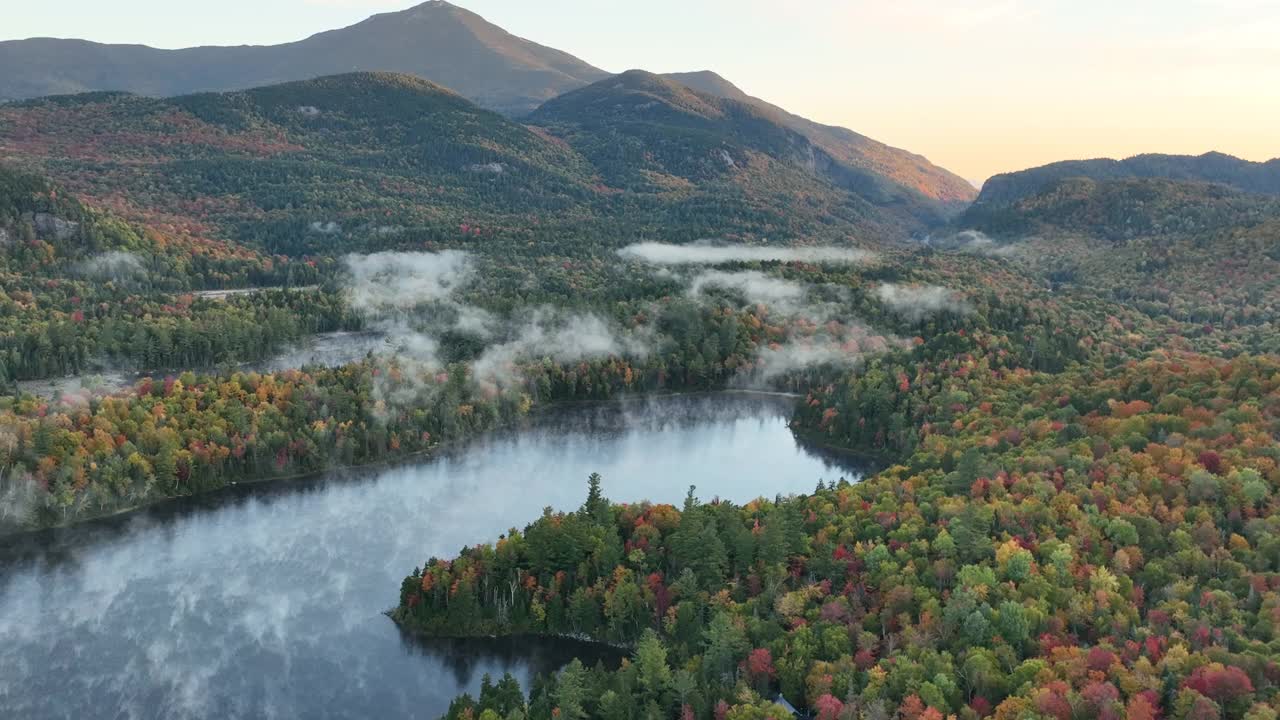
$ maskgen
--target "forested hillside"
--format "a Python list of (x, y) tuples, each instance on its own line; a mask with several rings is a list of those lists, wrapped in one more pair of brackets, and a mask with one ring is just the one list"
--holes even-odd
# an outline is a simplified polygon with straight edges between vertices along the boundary
[(144, 370), (200, 368), (267, 358), (287, 344), (313, 333), (358, 327), (359, 320), (329, 294), (270, 293), (224, 302), (203, 298), (191, 291), (241, 285), (280, 287), (311, 285), (332, 273), (333, 261), (265, 255), (237, 245), (131, 224), (103, 211), (87, 208), (70, 194), (40, 177), (0, 167), (0, 308), (0, 382), (62, 376), (116, 367)]
[(997, 175), (987, 180), (976, 202), (980, 206), (1004, 206), (1037, 194), (1060, 181), (1069, 178), (1085, 178), (1097, 181), (1146, 178), (1221, 184), (1245, 192), (1275, 195), (1280, 193), (1280, 158), (1263, 163), (1246, 161), (1226, 154), (1210, 152), (1199, 156), (1147, 154), (1121, 160), (1103, 159), (1065, 161), (1011, 173)]
[(868, 299), (856, 312), (908, 341), (868, 356), (855, 369), (810, 375), (793, 426), (804, 438), (879, 456), (888, 468), (856, 485), (820, 486), (808, 496), (764, 499), (741, 506), (691, 495), (684, 505), (612, 505), (592, 477), (587, 502), (575, 512), (547, 511), (530, 525), (451, 558), (429, 558), (403, 582), (396, 620), (426, 635), (565, 634), (623, 646), (632, 657), (617, 670), (572, 665), (515, 695), (511, 677), (455, 702), (447, 717), (785, 717), (782, 699), (820, 718), (1274, 718), (1280, 697), (1269, 631), (1274, 579), (1270, 532), (1279, 475), (1276, 316), (1280, 293), (1274, 199), (1217, 185), (1154, 179), (1073, 179), (1003, 209), (975, 208), (959, 222), (970, 229), (911, 253), (887, 255), (875, 268), (783, 267), (782, 276), (852, 288)]
[[(415, 75), (365, 71), (242, 90), (158, 99), (113, 91), (0, 104), (0, 533), (56, 526), (226, 486), (427, 455), (495, 428), (519, 425), (554, 403), (669, 392), (747, 389), (794, 395), (796, 439), (873, 458), (880, 469), (858, 483), (822, 484), (811, 494), (733, 504), (691, 493), (683, 506), (609, 503), (607, 479), (592, 477), (582, 508), (549, 508), (525, 528), (421, 565), (406, 576), (393, 617), (411, 634), (575, 636), (632, 655), (617, 668), (570, 666), (520, 691), (511, 677), (453, 703), (452, 718), (783, 718), (788, 704), (824, 720), (1159, 718), (1268, 720), (1280, 711), (1274, 631), (1280, 570), (1273, 529), (1280, 487), (1280, 207), (1264, 166), (1218, 156), (1059, 165), (992, 182), (986, 199), (956, 218), (947, 178), (867, 139), (793, 117), (703, 73), (676, 80), (634, 70), (563, 93), (519, 122)], [(309, 342), (354, 340), (355, 352), (315, 360)], [(75, 390), (40, 393), (31, 382), (67, 377)]]
[(969, 182), (913, 153), (886, 145), (846, 128), (821, 124), (796, 115), (758, 98), (750, 96), (724, 78), (711, 71), (668, 73), (664, 76), (697, 91), (751, 105), (772, 119), (798, 132), (839, 162), (880, 175), (892, 182), (944, 203), (949, 208), (962, 209), (976, 197), (977, 192)]
[(1159, 343), (1216, 353), (1277, 352), (1276, 322), (1280, 296), (1280, 201), (1275, 196), (1243, 192), (1218, 184), (1157, 179), (1094, 180), (1073, 177), (1053, 184), (1038, 193), (1001, 208), (975, 204), (958, 221), (958, 227), (974, 228), (992, 237), (963, 233), (941, 244), (969, 252), (1000, 255), (1024, 266), (1058, 290), (1081, 297), (1103, 297), (1137, 311), (1159, 329)]
[[(534, 683), (527, 716), (646, 717), (782, 717), (777, 693), (820, 717), (1203, 718), (1272, 718), (1277, 674), (1272, 649), (1275, 562), (1273, 551), (1277, 367), (1272, 358), (1227, 362), (1164, 356), (1099, 372), (1006, 375), (970, 362), (951, 371), (953, 401), (933, 419), (928, 439), (902, 463), (861, 484), (818, 487), (812, 495), (751, 503), (699, 502), (692, 489), (684, 505), (611, 505), (593, 476), (587, 500), (577, 512), (545, 514), (526, 528), (448, 561), (432, 560), (404, 580), (398, 617), (407, 624), (440, 633), (540, 632), (577, 634), (634, 647), (634, 660), (613, 673), (571, 665), (554, 678)], [(526, 709), (487, 688), (479, 699), (456, 701), (448, 717)], [(1234, 400), (1242, 383), (1251, 386), (1249, 401)]]
[[(528, 117), (530, 121), (546, 127), (585, 155), (610, 185), (632, 188), (708, 183), (720, 178), (731, 178), (754, 193), (805, 198), (810, 205), (827, 199), (826, 214), (838, 217), (887, 215), (912, 230), (940, 223), (946, 216), (945, 205), (916, 189), (898, 183), (894, 177), (869, 168), (865, 162), (850, 162), (793, 128), (772, 109), (750, 102), (700, 92), (667, 77), (633, 70), (551, 100)], [(853, 194), (852, 202), (828, 191), (826, 184)]]
[[(0, 137), (8, 160), (49, 174), (78, 193), (131, 219), (201, 237), (233, 240), (268, 253), (316, 254), (435, 241), (501, 236), (539, 243), (623, 244), (634, 239), (810, 238), (846, 241), (853, 236), (902, 237), (942, 220), (931, 199), (883, 196), (876, 175), (835, 164), (801, 136), (737, 104), (729, 120), (694, 126), (653, 116), (626, 122), (635, 139), (618, 146), (608, 125), (578, 127), (563, 141), (541, 127), (517, 124), (430, 83), (400, 74), (351, 74), (236, 93), (153, 99), (116, 93), (36, 100), (0, 107)], [(553, 104), (534, 115), (533, 122), (556, 122)], [(690, 90), (662, 80), (668, 89), (696, 98)], [(707, 96), (697, 102), (726, 103)]]

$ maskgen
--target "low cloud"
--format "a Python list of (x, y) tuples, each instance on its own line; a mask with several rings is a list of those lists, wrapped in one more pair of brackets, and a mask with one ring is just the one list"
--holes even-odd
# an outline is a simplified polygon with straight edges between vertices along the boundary
[(712, 270), (696, 274), (689, 281), (689, 295), (695, 299), (706, 298), (711, 290), (725, 290), (740, 295), (743, 301), (774, 323), (785, 329), (786, 337), (759, 347), (753, 359), (739, 370), (733, 382), (737, 387), (766, 388), (773, 386), (785, 376), (820, 367), (857, 368), (867, 355), (879, 353), (902, 344), (901, 340), (879, 333), (853, 315), (846, 288), (832, 285), (809, 285), (756, 271), (726, 272)]
[[(0, 472), (0, 530), (20, 527), (29, 520), (43, 494), (35, 479), (25, 472), (21, 473), (11, 470), (7, 472)], [(17, 446), (16, 435), (10, 430), (6, 428), (0, 431), (0, 445), (10, 452)]]
[(740, 387), (766, 387), (783, 376), (809, 369), (827, 366), (847, 369), (860, 367), (867, 356), (883, 353), (895, 347), (907, 347), (907, 341), (878, 333), (860, 322), (833, 328), (834, 332), (825, 332), (816, 336), (795, 338), (783, 344), (772, 344), (760, 349), (752, 365), (741, 369), (733, 383)]
[(900, 315), (914, 321), (945, 312), (964, 314), (972, 313), (972, 307), (954, 291), (944, 287), (935, 285), (903, 285), (887, 283), (879, 286), (876, 293), (881, 302)]
[(447, 250), (439, 253), (384, 252), (368, 255), (349, 254), (343, 259), (351, 277), (348, 287), (349, 300), (355, 309), (371, 312), (381, 312), (410, 309), (426, 302), (445, 300), (474, 277), (474, 266), (469, 255), (462, 251)]
[(949, 237), (932, 242), (943, 248), (967, 254), (994, 257), (1009, 257), (1017, 254), (1020, 250), (1016, 244), (1002, 244), (980, 231), (971, 229), (959, 232)]
[(707, 271), (696, 276), (690, 281), (689, 291), (692, 296), (702, 295), (707, 289), (713, 287), (733, 290), (741, 293), (748, 302), (754, 304), (762, 303), (771, 306), (783, 306), (794, 307), (803, 301), (806, 294), (804, 287), (797, 283), (755, 271), (735, 272)]
[(75, 271), (79, 274), (93, 279), (104, 280), (122, 281), (136, 279), (146, 274), (145, 268), (141, 260), (134, 254), (122, 251), (110, 251), (82, 260), (75, 265)]
[(135, 373), (127, 371), (107, 371), (96, 373), (39, 380), (27, 380), (17, 381), (17, 387), (23, 392), (49, 400), (57, 400), (60, 405), (71, 407), (80, 407), (87, 406), (92, 398), (113, 394), (131, 386), (136, 379)]
[(312, 365), (327, 367), (337, 367), (361, 360), (371, 354), (377, 355), (389, 351), (392, 347), (387, 337), (381, 332), (347, 332), (340, 331), (314, 335), (264, 364), (264, 369), (272, 372)]
[(546, 357), (561, 363), (619, 355), (638, 357), (646, 355), (651, 347), (648, 339), (622, 334), (597, 315), (581, 314), (562, 317), (550, 309), (543, 308), (534, 312), (530, 321), (518, 330), (511, 339), (488, 347), (472, 365), (473, 378), (485, 384), (508, 386), (520, 381), (518, 366), (520, 362)]
[(826, 246), (812, 247), (773, 247), (734, 245), (716, 245), (703, 242), (686, 245), (646, 242), (628, 245), (617, 252), (625, 258), (638, 260), (657, 265), (712, 265), (733, 262), (759, 262), (768, 261), (854, 264), (867, 262), (875, 258), (875, 254), (862, 249)]

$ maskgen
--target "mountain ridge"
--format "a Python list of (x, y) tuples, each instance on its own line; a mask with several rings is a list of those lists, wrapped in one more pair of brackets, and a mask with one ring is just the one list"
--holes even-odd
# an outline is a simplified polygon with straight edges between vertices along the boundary
[(1219, 152), (1209, 152), (1197, 156), (1151, 153), (1141, 154), (1119, 160), (1108, 158), (1063, 161), (994, 176), (987, 180), (975, 201), (976, 206), (1008, 206), (1037, 195), (1061, 181), (1070, 178), (1085, 178), (1096, 181), (1128, 179), (1163, 179), (1183, 181), (1218, 183), (1245, 192), (1273, 195), (1280, 194), (1280, 158), (1262, 162), (1249, 161)]
[(405, 72), (428, 78), (490, 108), (513, 114), (528, 111), (557, 94), (602, 78), (608, 73), (563, 52), (513, 35), (476, 14), (441, 0), (432, 0), (404, 10), (377, 14), (347, 27), (320, 32), (294, 42), (271, 45), (206, 46), (168, 50), (135, 44), (113, 45), (75, 39), (35, 38), (0, 42), (0, 66), (14, 69), (0, 80), (0, 101), (97, 90), (122, 90), (150, 96), (176, 96), (199, 92), (238, 90), (359, 70)]
[[(0, 42), (0, 67), (12, 70), (0, 77), (0, 102), (94, 91), (122, 91), (151, 97), (175, 97), (198, 93), (243, 90), (358, 71), (383, 71), (413, 74), (449, 88), (481, 106), (512, 116), (523, 116), (559, 96), (614, 75), (569, 54), (514, 35), (477, 14), (440, 0), (432, 0), (403, 10), (376, 14), (350, 26), (320, 32), (296, 41), (274, 45), (237, 45), (160, 49), (138, 44), (110, 45), (75, 39), (41, 38)], [(951, 212), (957, 212), (977, 195), (971, 184), (919, 155), (889, 146), (845, 128), (819, 124), (749, 95), (711, 70), (671, 74), (665, 76), (699, 92), (751, 105), (776, 122), (795, 131), (843, 165), (874, 175), (942, 203)]]
[(959, 208), (975, 199), (977, 191), (968, 181), (915, 153), (890, 146), (844, 127), (822, 124), (792, 113), (778, 106), (744, 92), (730, 81), (710, 69), (690, 72), (667, 73), (663, 75), (696, 90), (756, 106), (822, 148), (834, 157), (852, 165), (884, 175), (900, 185), (917, 190), (930, 197)]
[(860, 163), (848, 162), (792, 127), (766, 106), (701, 92), (669, 77), (640, 70), (630, 70), (550, 100), (526, 118), (527, 122), (547, 127), (592, 161), (609, 182), (632, 187), (644, 186), (652, 173), (697, 183), (732, 177), (750, 185), (759, 172), (771, 172), (774, 179), (787, 175), (792, 189), (809, 182), (800, 176), (830, 184), (919, 228), (938, 224), (949, 216), (947, 205)]
[[(135, 221), (178, 228), (196, 237), (226, 239), (273, 254), (298, 255), (403, 242), (406, 236), (442, 238), (484, 227), (487, 233), (539, 237), (566, 227), (594, 245), (638, 238), (685, 241), (706, 237), (827, 239), (853, 243), (859, 238), (901, 239), (942, 223), (940, 209), (920, 196), (878, 203), (795, 162), (788, 149), (811, 149), (804, 137), (761, 116), (754, 107), (707, 96), (649, 74), (621, 77), (658, 83), (651, 90), (685, 98), (690, 122), (648, 121), (629, 126), (630, 145), (608, 134), (608, 127), (569, 131), (535, 117), (520, 122), (478, 105), (446, 88), (409, 74), (359, 72), (238, 91), (158, 98), (118, 93), (94, 93), (36, 99), (0, 106), (0, 161), (43, 173), (86, 199)], [(632, 152), (612, 162), (609, 150)], [(725, 168), (724, 157), (735, 159), (737, 168)]]
[(1136, 238), (1157, 237), (1207, 237), (1226, 228), (1252, 227), (1280, 217), (1280, 197), (1262, 193), (1250, 193), (1223, 183), (1158, 177), (1118, 177), (1098, 180), (1075, 175), (1046, 184), (1038, 193), (1019, 198), (1007, 204), (974, 204), (957, 221), (959, 227), (978, 230), (995, 237), (1023, 239), (1040, 235), (1052, 236), (1077, 235), (1097, 238), (1120, 246)]

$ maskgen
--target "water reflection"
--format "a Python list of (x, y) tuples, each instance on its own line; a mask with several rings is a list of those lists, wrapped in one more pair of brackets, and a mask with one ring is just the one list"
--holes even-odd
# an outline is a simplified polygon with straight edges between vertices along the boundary
[(509, 670), (521, 678), (556, 667), (581, 650), (561, 644), (427, 642), (405, 638), (381, 613), (395, 602), (401, 577), (431, 556), (446, 556), (533, 519), (543, 507), (573, 508), (583, 501), (587, 473), (603, 473), (608, 496), (621, 502), (648, 499), (678, 503), (691, 483), (705, 499), (717, 496), (741, 502), (763, 495), (810, 491), (818, 479), (855, 478), (858, 465), (845, 458), (820, 456), (797, 444), (785, 424), (791, 400), (722, 395), (579, 406), (540, 414), (527, 425), (453, 450), (433, 461), (308, 481), (237, 488), (71, 529), (9, 538), (0, 550), (0, 717), (429, 717), (437, 717), (459, 691), (477, 692), (481, 676)]
[(448, 672), (454, 686), (464, 688), (479, 687), (488, 664), (495, 663), (508, 668), (526, 666), (536, 673), (546, 674), (558, 670), (576, 657), (589, 667), (601, 664), (609, 668), (617, 668), (626, 653), (608, 647), (561, 638), (552, 639), (521, 637), (464, 639), (444, 638), (426, 638), (407, 632), (400, 632), (405, 654), (424, 657)]

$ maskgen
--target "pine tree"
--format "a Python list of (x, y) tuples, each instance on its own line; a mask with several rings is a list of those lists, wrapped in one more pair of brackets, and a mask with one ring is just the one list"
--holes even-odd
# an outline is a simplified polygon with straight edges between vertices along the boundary
[(658, 637), (651, 629), (647, 629), (643, 634), (635, 652), (635, 662), (639, 671), (639, 681), (646, 701), (655, 701), (662, 707), (664, 694), (667, 692), (672, 680), (671, 668), (667, 665), (667, 650)]
[(589, 490), (587, 499), (580, 512), (582, 516), (602, 525), (606, 525), (610, 523), (609, 503), (602, 493), (602, 477), (597, 473), (593, 472), (588, 479)]
[(558, 675), (557, 686), (554, 694), (555, 704), (560, 710), (559, 717), (568, 720), (581, 720), (587, 717), (587, 712), (585, 706), (586, 695), (585, 688), (585, 670), (580, 660), (576, 658)]

